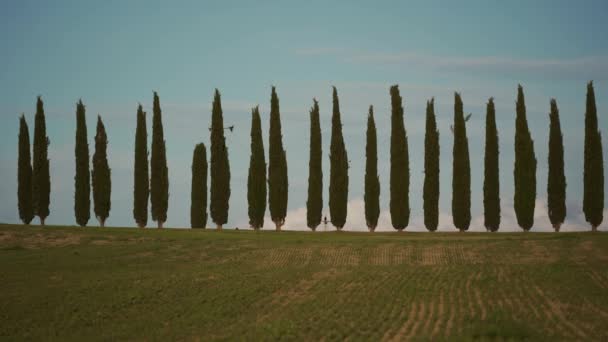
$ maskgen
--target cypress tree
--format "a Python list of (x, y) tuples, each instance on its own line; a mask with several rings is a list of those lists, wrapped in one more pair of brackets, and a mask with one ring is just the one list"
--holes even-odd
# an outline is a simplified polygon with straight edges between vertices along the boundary
[(158, 95), (154, 91), (153, 108), (153, 118), (150, 169), (150, 194), (152, 219), (157, 222), (159, 228), (163, 228), (163, 224), (167, 219), (169, 189), (168, 170), (166, 156), (166, 152), (162, 120), (162, 114)]
[(210, 214), (212, 219), (217, 225), (217, 229), (221, 230), (223, 225), (227, 222), (228, 218), (230, 191), (230, 171), (228, 155), (224, 134), (223, 117), (219, 90), (215, 89), (212, 111), (211, 134), (210, 179), (211, 183), (210, 196)]
[(494, 232), (499, 229), (501, 217), (500, 208), (499, 164), (499, 142), (497, 129), (495, 119), (495, 106), (492, 98), (490, 98), (487, 104), (486, 111), (486, 127), (485, 146), (484, 169), (484, 184), (483, 186), (484, 198), (483, 202), (484, 206), (484, 224), (487, 230)]
[(596, 231), (598, 226), (602, 223), (603, 219), (604, 197), (604, 185), (603, 156), (601, 138), (601, 134), (598, 128), (598, 123), (595, 96), (594, 93), (593, 83), (591, 80), (587, 85), (585, 121), (584, 165), (584, 188), (583, 209), (586, 220), (592, 227), (592, 231)]
[(558, 107), (555, 99), (551, 99), (550, 104), (550, 129), (549, 138), (548, 171), (547, 198), (548, 215), (553, 226), (556, 232), (559, 232), (560, 228), (564, 221), (566, 216), (566, 187), (567, 185), (564, 173), (564, 162), (563, 137), (561, 130)]
[(536, 171), (537, 161), (535, 157), (533, 142), (527, 123), (525, 101), (522, 87), (518, 84), (518, 93), (516, 107), (515, 155), (514, 174), (515, 187), (514, 198), (514, 207), (518, 223), (524, 231), (529, 231), (533, 225), (534, 221), (534, 216), (536, 192)]
[(308, 188), (307, 211), (307, 226), (314, 231), (321, 222), (322, 218), (323, 200), (322, 188), (323, 184), (322, 163), (322, 137), (321, 133), (319, 107), (317, 100), (313, 98), (314, 104), (310, 111), (310, 148), (309, 165)]
[(286, 153), (283, 148), (279, 104), (279, 102), (274, 85), (272, 88), (271, 102), (269, 137), (269, 152), (268, 175), (269, 208), (272, 220), (275, 224), (277, 231), (280, 231), (285, 221), (288, 199), (288, 178), (286, 157)]
[(440, 155), (439, 140), (439, 132), (437, 128), (436, 119), (434, 109), (434, 99), (427, 101), (426, 114), (425, 152), (425, 160), (424, 158), (425, 175), (423, 189), (424, 225), (431, 232), (436, 230), (438, 225), (439, 211), (439, 159)]
[(137, 122), (135, 139), (134, 168), (134, 199), (133, 216), (139, 228), (143, 228), (147, 225), (148, 215), (149, 183), (148, 157), (147, 140), (147, 135), (146, 112), (144, 112), (140, 103), (137, 112)]
[(108, 165), (107, 156), (107, 137), (104, 125), (100, 116), (98, 116), (95, 140), (95, 151), (93, 156), (92, 183), (93, 189), (94, 209), (95, 215), (99, 222), (101, 227), (105, 227), (105, 222), (109, 215), (111, 207), (111, 170)]
[(251, 138), (251, 152), (248, 179), (248, 192), (247, 196), (248, 200), (248, 205), (249, 223), (252, 228), (257, 230), (263, 227), (264, 221), (264, 216), (266, 208), (266, 197), (267, 193), (266, 184), (266, 168), (265, 155), (262, 136), (261, 119), (257, 105), (252, 111)]
[(30, 147), (29, 129), (24, 114), (22, 114), (20, 118), (20, 124), (18, 152), (18, 204), (19, 216), (22, 222), (27, 225), (32, 221), (34, 214), (32, 191), (32, 171)]
[(470, 190), (470, 163), (468, 141), (466, 130), (466, 122), (463, 113), (463, 105), (460, 94), (455, 93), (454, 116), (454, 122), (453, 131), (454, 135), (453, 158), (453, 172), (452, 187), (453, 191), (452, 198), (452, 210), (453, 222), (456, 228), (463, 232), (468, 230), (471, 221), (470, 206), (471, 197)]
[(76, 111), (76, 126), (75, 149), (75, 162), (76, 166), (75, 177), (75, 198), (74, 208), (76, 221), (78, 225), (82, 227), (86, 226), (90, 217), (90, 182), (89, 159), (89, 153), (87, 137), (87, 132), (85, 112), (85, 107), (81, 100), (78, 101)]
[(208, 167), (207, 163), (206, 148), (204, 143), (200, 143), (195, 146), (193, 154), (192, 169), (191, 208), (191, 228), (205, 228), (207, 221), (207, 171)]
[(330, 173), (329, 196), (329, 206), (331, 222), (340, 231), (346, 223), (348, 195), (348, 185), (349, 181), (348, 176), (348, 157), (344, 142), (342, 131), (342, 125), (340, 116), (339, 101), (336, 87), (333, 87), (333, 102), (332, 125), (332, 131), (330, 145)]
[(391, 158), (390, 181), (390, 210), (393, 227), (400, 232), (408, 226), (410, 213), (409, 198), (409, 157), (407, 136), (404, 125), (404, 112), (402, 104), (402, 99), (399, 92), (398, 85), (395, 85), (390, 88), (391, 104), (391, 141), (390, 152)]
[(380, 186), (377, 165), (377, 138), (376, 129), (373, 112), (373, 106), (370, 105), (367, 123), (366, 142), (366, 158), (365, 181), (365, 190), (364, 195), (366, 224), (370, 232), (373, 232), (377, 226), (379, 214), (380, 214), (379, 198), (380, 194)]
[(35, 117), (35, 123), (33, 145), (33, 168), (32, 172), (33, 184), (33, 188), (32, 192), (33, 200), (34, 214), (38, 216), (40, 220), (40, 224), (44, 227), (45, 221), (49, 214), (50, 196), (51, 185), (49, 169), (48, 148), (50, 141), (46, 133), (46, 127), (43, 103), (40, 96), (37, 97), (37, 107)]

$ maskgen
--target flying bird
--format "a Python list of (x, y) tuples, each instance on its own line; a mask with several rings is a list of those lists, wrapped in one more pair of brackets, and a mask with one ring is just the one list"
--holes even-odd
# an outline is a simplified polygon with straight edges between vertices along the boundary
[(465, 123), (466, 122), (471, 118), (472, 114), (473, 113), (469, 113), (464, 119)]

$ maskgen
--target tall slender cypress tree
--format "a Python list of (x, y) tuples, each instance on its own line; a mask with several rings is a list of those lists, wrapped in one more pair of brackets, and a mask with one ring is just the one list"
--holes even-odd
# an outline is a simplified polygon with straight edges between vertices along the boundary
[(514, 207), (518, 223), (524, 231), (528, 231), (533, 227), (536, 193), (536, 171), (537, 161), (535, 157), (533, 142), (527, 123), (525, 102), (522, 85), (518, 85), (518, 93), (516, 105), (515, 155), (514, 174), (515, 187), (514, 198)]
[(372, 232), (376, 229), (380, 212), (379, 199), (381, 189), (380, 186), (377, 165), (377, 136), (373, 110), (373, 106), (370, 105), (367, 123), (366, 142), (366, 158), (365, 181), (365, 190), (364, 195), (366, 224), (370, 232)]
[(453, 131), (454, 135), (453, 158), (453, 170), (452, 187), (453, 191), (452, 198), (452, 210), (453, 222), (456, 228), (463, 232), (468, 230), (471, 221), (470, 206), (471, 201), (470, 186), (470, 162), (467, 133), (466, 132), (466, 122), (463, 113), (463, 104), (459, 93), (455, 93), (454, 116), (454, 122)]
[(313, 99), (314, 104), (310, 111), (310, 148), (309, 165), (308, 188), (307, 211), (307, 226), (314, 231), (321, 222), (322, 218), (323, 202), (322, 185), (323, 187), (322, 160), (322, 141), (319, 108), (317, 100)]
[(137, 121), (135, 141), (134, 164), (134, 199), (133, 216), (139, 228), (143, 228), (147, 225), (148, 215), (149, 183), (148, 155), (147, 142), (147, 136), (146, 113), (139, 104), (137, 112)]
[(111, 170), (109, 167), (107, 159), (107, 136), (104, 125), (100, 116), (98, 116), (95, 140), (95, 151), (93, 157), (92, 181), (94, 205), (94, 211), (101, 227), (105, 227), (105, 222), (109, 215), (111, 207)]
[(269, 138), (269, 152), (268, 175), (268, 192), (269, 208), (272, 220), (275, 224), (277, 231), (280, 231), (285, 222), (288, 199), (288, 178), (286, 157), (286, 153), (283, 147), (282, 139), (279, 102), (275, 87), (272, 87), (270, 119)]
[(89, 159), (89, 153), (87, 137), (87, 132), (85, 112), (85, 107), (81, 100), (78, 101), (76, 111), (76, 127), (75, 150), (75, 160), (76, 164), (75, 179), (75, 199), (74, 207), (76, 222), (82, 227), (86, 226), (90, 217), (90, 182)]
[(205, 228), (207, 221), (207, 170), (208, 166), (207, 163), (206, 148), (204, 143), (200, 143), (195, 146), (193, 154), (192, 168), (191, 203), (191, 228)]
[(347, 213), (348, 191), (349, 180), (348, 175), (348, 157), (343, 138), (338, 96), (336, 87), (333, 87), (333, 102), (332, 125), (332, 131), (330, 145), (330, 173), (329, 196), (329, 206), (331, 221), (334, 226), (339, 230), (343, 228), (346, 222)]
[(586, 220), (592, 226), (592, 231), (596, 231), (598, 226), (602, 223), (603, 219), (604, 197), (604, 185), (603, 156), (601, 138), (601, 134), (598, 128), (598, 123), (595, 96), (594, 93), (593, 83), (591, 80), (587, 85), (585, 121), (584, 165), (584, 190), (583, 209)]
[(425, 153), (424, 166), (425, 177), (423, 187), (423, 193), (424, 223), (426, 228), (431, 232), (437, 230), (438, 225), (439, 211), (439, 156), (440, 158), (439, 133), (437, 127), (434, 109), (434, 98), (427, 102), (426, 113)]
[(168, 170), (166, 156), (166, 150), (163, 130), (162, 115), (158, 94), (154, 91), (153, 110), (153, 117), (151, 153), (150, 166), (150, 194), (152, 219), (157, 222), (159, 228), (163, 228), (163, 224), (167, 219), (169, 188)]
[(32, 191), (32, 171), (30, 147), (29, 129), (24, 114), (22, 114), (20, 118), (20, 124), (18, 154), (18, 204), (19, 216), (22, 222), (27, 225), (32, 221), (34, 214)]
[(495, 107), (493, 98), (490, 98), (487, 104), (486, 111), (486, 125), (485, 146), (484, 169), (484, 183), (483, 187), (484, 197), (484, 224), (487, 230), (494, 232), (499, 229), (501, 217), (500, 208), (499, 162), (499, 141), (495, 118)]
[(210, 179), (211, 183), (210, 196), (210, 214), (212, 219), (217, 226), (217, 230), (221, 230), (223, 225), (227, 223), (228, 217), (230, 193), (230, 169), (227, 149), (224, 135), (223, 114), (221, 104), (221, 98), (218, 89), (215, 89), (212, 111), (211, 131), (210, 166)]
[(548, 166), (547, 200), (548, 214), (551, 222), (556, 232), (559, 232), (560, 228), (564, 221), (566, 216), (566, 179), (564, 173), (564, 162), (563, 137), (561, 130), (558, 107), (555, 99), (551, 99), (550, 104), (550, 124)]
[(409, 157), (407, 136), (404, 125), (404, 110), (402, 104), (402, 99), (399, 92), (398, 84), (390, 87), (391, 105), (391, 143), (390, 150), (391, 158), (390, 181), (390, 210), (393, 227), (399, 231), (401, 231), (407, 227), (409, 223), (410, 210), (409, 199)]
[(266, 165), (264, 148), (262, 135), (261, 120), (258, 105), (252, 111), (251, 138), (251, 152), (248, 179), (248, 192), (247, 196), (248, 200), (248, 205), (249, 223), (252, 228), (257, 230), (263, 227), (264, 223), (264, 216), (266, 208), (266, 198), (267, 194), (266, 183)]
[(46, 127), (43, 103), (40, 96), (37, 97), (37, 105), (35, 117), (35, 123), (33, 145), (33, 168), (32, 172), (33, 184), (33, 191), (32, 189), (34, 214), (38, 216), (40, 220), (40, 224), (44, 227), (46, 218), (49, 216), (50, 196), (51, 186), (49, 169), (48, 148), (50, 141), (46, 133)]

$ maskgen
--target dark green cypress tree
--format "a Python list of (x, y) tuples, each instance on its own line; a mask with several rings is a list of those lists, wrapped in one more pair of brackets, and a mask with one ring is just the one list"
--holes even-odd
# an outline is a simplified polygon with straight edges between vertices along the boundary
[(107, 159), (107, 144), (108, 142), (105, 127), (100, 116), (98, 117), (95, 140), (95, 151), (93, 157), (92, 181), (94, 205), (94, 211), (101, 227), (105, 227), (105, 222), (109, 215), (111, 207), (111, 170), (109, 167)]
[(551, 99), (550, 104), (550, 122), (548, 166), (547, 200), (548, 214), (551, 222), (556, 232), (559, 232), (560, 228), (564, 221), (566, 216), (566, 179), (564, 173), (564, 162), (563, 137), (561, 130), (558, 107), (555, 99)]
[(191, 208), (191, 228), (205, 228), (207, 223), (207, 171), (208, 167), (207, 163), (206, 148), (204, 143), (200, 143), (195, 146), (193, 154), (192, 169)]
[(133, 216), (139, 228), (143, 228), (147, 225), (148, 215), (149, 183), (148, 155), (147, 140), (147, 135), (146, 112), (144, 112), (140, 103), (137, 112), (137, 122), (135, 139), (134, 166), (134, 199)]
[(252, 228), (257, 230), (263, 227), (264, 223), (264, 216), (266, 208), (266, 197), (267, 193), (266, 184), (266, 167), (265, 154), (262, 135), (261, 120), (258, 105), (252, 111), (251, 138), (251, 152), (248, 179), (248, 192), (247, 196), (248, 200), (248, 207), (249, 223)]
[(22, 114), (20, 118), (20, 124), (18, 152), (18, 204), (19, 216), (23, 223), (27, 225), (32, 221), (34, 214), (32, 191), (32, 171), (30, 147), (29, 129), (24, 114)]
[(274, 85), (272, 88), (270, 117), (269, 140), (268, 186), (268, 192), (269, 208), (272, 221), (275, 222), (276, 230), (280, 231), (285, 222), (288, 199), (288, 177), (286, 157), (286, 153), (283, 147), (282, 139), (280, 115), (279, 102)]
[(471, 202), (470, 183), (470, 162), (467, 133), (466, 132), (466, 120), (463, 113), (463, 105), (460, 94), (455, 93), (454, 116), (454, 121), (453, 132), (454, 136), (453, 157), (453, 170), (452, 187), (453, 191), (452, 198), (452, 210), (453, 222), (456, 228), (463, 232), (468, 230), (471, 221), (470, 206)]
[(230, 169), (227, 149), (224, 135), (223, 114), (221, 104), (221, 99), (219, 91), (216, 88), (214, 97), (212, 111), (210, 161), (210, 179), (211, 183), (210, 196), (210, 214), (212, 219), (217, 225), (217, 229), (221, 230), (223, 225), (227, 222), (228, 218), (230, 191)]
[(487, 104), (486, 111), (486, 127), (485, 146), (484, 169), (484, 183), (483, 187), (484, 197), (484, 224), (487, 230), (494, 232), (499, 229), (501, 219), (499, 173), (499, 141), (495, 118), (495, 106), (492, 98), (490, 98)]
[(40, 96), (37, 99), (37, 107), (35, 117), (35, 123), (33, 145), (33, 168), (32, 172), (33, 184), (33, 191), (32, 189), (34, 214), (38, 216), (40, 220), (40, 224), (44, 227), (45, 219), (49, 216), (50, 196), (51, 186), (49, 169), (48, 148), (50, 141), (46, 133), (46, 127), (43, 103)]
[(85, 107), (81, 100), (78, 101), (76, 111), (76, 126), (75, 149), (75, 162), (76, 166), (75, 177), (75, 187), (74, 208), (76, 221), (78, 225), (82, 227), (86, 226), (90, 217), (90, 182), (89, 159), (89, 153), (87, 137), (87, 132), (85, 111)]
[(598, 226), (602, 223), (603, 219), (604, 197), (604, 185), (603, 156), (601, 138), (601, 134), (598, 128), (598, 123), (595, 96), (594, 93), (593, 83), (591, 80), (587, 86), (585, 121), (584, 165), (584, 190), (583, 209), (586, 220), (592, 226), (592, 231), (596, 231)]
[(390, 87), (391, 105), (391, 141), (390, 152), (391, 158), (390, 181), (390, 209), (392, 224), (395, 229), (401, 231), (407, 227), (409, 223), (410, 210), (409, 199), (409, 157), (407, 136), (404, 125), (404, 110), (402, 104), (402, 99), (399, 92), (398, 84)]
[(536, 193), (536, 171), (537, 161), (535, 157), (533, 142), (527, 123), (525, 102), (522, 85), (518, 85), (518, 93), (516, 105), (515, 152), (514, 177), (515, 184), (514, 201), (514, 207), (518, 223), (524, 231), (528, 231), (533, 227)]
[(425, 178), (424, 177), (423, 191), (424, 224), (427, 229), (432, 232), (437, 230), (439, 215), (439, 171), (439, 161), (440, 155), (439, 136), (439, 132), (437, 128), (434, 106), (434, 98), (427, 102), (426, 113), (425, 153), (424, 168)]
[(319, 107), (317, 100), (313, 98), (314, 104), (310, 111), (310, 148), (309, 165), (308, 188), (307, 211), (307, 226), (314, 231), (321, 222), (322, 218), (323, 202), (322, 185), (323, 187), (322, 160), (322, 137), (321, 133)]
[(329, 196), (329, 206), (331, 222), (340, 231), (346, 223), (347, 212), (348, 192), (349, 179), (348, 176), (348, 170), (349, 166), (347, 153), (344, 142), (342, 131), (342, 126), (339, 105), (339, 100), (336, 87), (333, 87), (332, 131), (330, 145), (330, 173)]
[(166, 151), (162, 120), (162, 114), (158, 95), (154, 91), (153, 108), (153, 117), (150, 168), (150, 194), (152, 219), (157, 222), (159, 228), (163, 228), (163, 224), (167, 219), (169, 188), (168, 170), (166, 156)]
[(373, 112), (373, 106), (370, 105), (367, 123), (366, 142), (366, 158), (365, 181), (365, 190), (364, 194), (365, 212), (366, 224), (370, 232), (373, 232), (377, 226), (380, 210), (379, 202), (380, 192), (380, 186), (377, 165), (377, 135)]

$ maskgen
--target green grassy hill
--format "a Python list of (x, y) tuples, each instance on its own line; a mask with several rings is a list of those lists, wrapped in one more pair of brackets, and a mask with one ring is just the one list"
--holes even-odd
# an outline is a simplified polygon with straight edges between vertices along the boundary
[(111, 229), (59, 227), (44, 228), (2, 225), (0, 231), (0, 340), (211, 340), (244, 339), (341, 340), (348, 337), (355, 340), (453, 339), (513, 339), (608, 340), (608, 233), (517, 234), (461, 233), (336, 233), (163, 230)]

